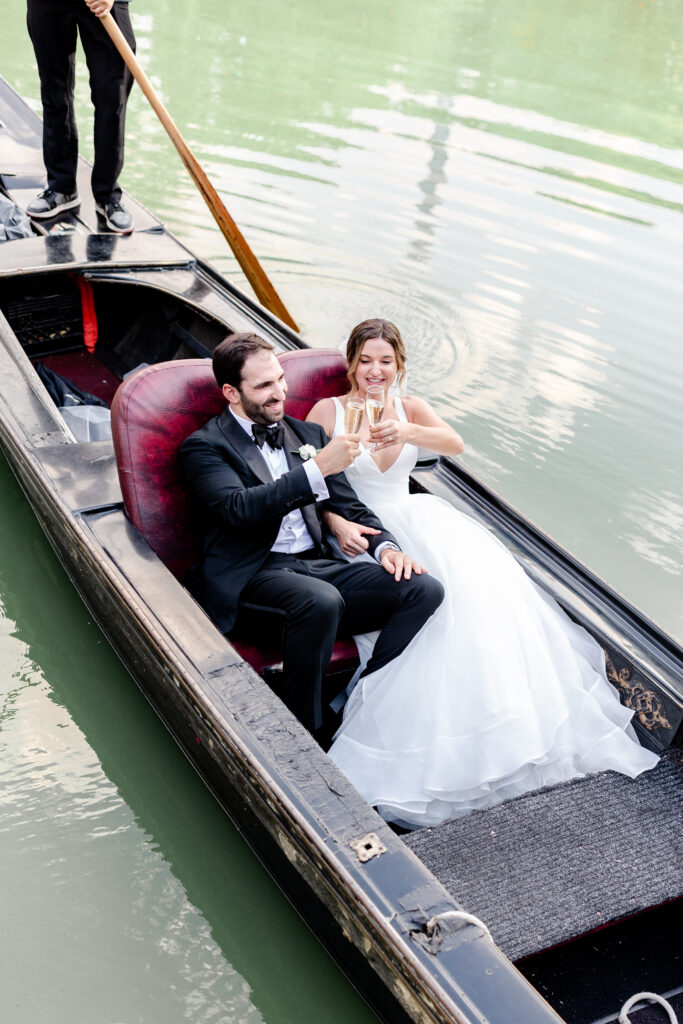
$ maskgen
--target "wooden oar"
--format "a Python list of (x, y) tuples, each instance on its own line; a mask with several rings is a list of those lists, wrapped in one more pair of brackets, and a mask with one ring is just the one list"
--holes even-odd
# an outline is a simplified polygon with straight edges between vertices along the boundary
[(287, 310), (272, 284), (201, 167), (187, 145), (168, 112), (161, 101), (110, 13), (101, 18), (104, 27), (162, 123), (209, 208), (221, 231), (226, 239), (259, 300), (265, 306), (297, 332), (298, 326)]

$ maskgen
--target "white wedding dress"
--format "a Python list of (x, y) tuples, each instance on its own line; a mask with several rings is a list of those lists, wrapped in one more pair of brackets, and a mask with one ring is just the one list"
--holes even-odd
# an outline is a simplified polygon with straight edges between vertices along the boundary
[[(432, 825), (533, 789), (609, 768), (633, 777), (657, 764), (658, 756), (640, 746), (630, 722), (632, 716), (606, 678), (604, 654), (592, 637), (569, 619), (556, 602), (535, 585), (501, 543), (483, 527), (436, 496), (409, 493), (409, 475), (417, 460), (418, 448), (405, 443), (393, 464), (383, 473), (366, 447), (345, 474), (358, 494), (409, 553), (445, 585), (445, 601), (397, 660), (360, 680), (351, 695), (329, 756), (384, 818), (409, 827)], [(344, 432), (342, 405), (336, 400), (335, 435)], [(397, 417), (406, 419), (400, 399), (395, 398)]]

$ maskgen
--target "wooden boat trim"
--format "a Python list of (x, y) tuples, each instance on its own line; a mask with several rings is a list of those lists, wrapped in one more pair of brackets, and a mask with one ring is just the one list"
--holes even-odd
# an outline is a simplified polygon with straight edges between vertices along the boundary
[[(23, 274), (81, 270), (105, 261), (105, 257), (98, 259), (96, 253), (88, 252), (88, 248), (93, 249), (93, 241), (107, 240), (107, 236), (95, 236), (77, 233), (12, 240), (11, 246), (3, 242), (3, 249), (12, 248), (12, 253), (7, 255), (17, 262), (11, 268), (4, 260), (0, 261), (0, 278), (13, 277), (17, 275), (17, 264)], [(152, 233), (140, 232), (130, 236), (116, 236), (115, 246), (110, 246), (114, 264), (119, 267), (164, 266), (185, 266), (188, 262), (188, 252), (167, 233)]]
[(174, 297), (203, 314), (209, 315), (225, 325), (227, 331), (257, 331), (267, 338), (280, 350), (307, 347), (300, 338), (215, 272), (209, 265), (198, 259), (193, 259), (184, 266), (170, 267), (160, 264), (148, 267), (134, 267), (126, 268), (113, 263), (110, 267), (89, 267), (84, 270), (84, 275), (88, 280), (102, 284), (121, 284), (152, 288), (157, 291)]

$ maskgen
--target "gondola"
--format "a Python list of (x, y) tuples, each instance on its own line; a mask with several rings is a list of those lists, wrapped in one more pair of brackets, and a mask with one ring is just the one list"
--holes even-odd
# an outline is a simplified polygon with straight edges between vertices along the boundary
[[(636, 990), (656, 990), (681, 1008), (682, 979), (676, 944), (682, 885), (675, 849), (681, 821), (683, 653), (674, 641), (481, 483), (448, 458), (425, 457), (416, 467), (411, 487), (439, 495), (483, 523), (508, 546), (532, 577), (603, 644), (610, 678), (634, 713), (641, 742), (663, 754), (659, 767), (634, 782), (609, 773), (526, 795), (433, 829), (399, 835), (368, 806), (277, 696), (278, 652), (268, 637), (222, 637), (180, 581), (194, 554), (191, 518), (175, 473), (173, 453), (188, 426), (179, 423), (179, 395), (205, 420), (219, 409), (208, 356), (231, 330), (253, 330), (272, 341), (287, 370), (292, 414), (304, 415), (313, 398), (340, 391), (340, 355), (312, 347), (193, 254), (129, 196), (137, 229), (129, 237), (102, 233), (87, 185), (88, 165), (80, 163), (82, 207), (26, 237), (0, 245), (0, 444), (48, 539), (96, 621), (181, 748), (292, 902), (382, 1020), (464, 1024), (585, 1024), (615, 1020), (622, 1003)], [(0, 187), (21, 208), (44, 184), (39, 120), (7, 83), (0, 79)], [(44, 385), (45, 368), (113, 408), (114, 439), (80, 440)], [(354, 670), (354, 649), (340, 641), (330, 670), (340, 683)], [(633, 1023), (650, 1020), (643, 1008), (630, 1013)]]

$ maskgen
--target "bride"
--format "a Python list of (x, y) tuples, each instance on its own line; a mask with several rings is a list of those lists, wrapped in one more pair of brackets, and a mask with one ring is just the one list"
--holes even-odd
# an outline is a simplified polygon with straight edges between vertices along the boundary
[[(462, 438), (419, 397), (399, 397), (398, 386), (405, 373), (405, 349), (398, 329), (388, 321), (373, 318), (354, 327), (346, 346), (350, 395), (319, 401), (308, 415), (332, 436), (345, 432), (344, 411), (349, 399), (365, 399), (368, 386), (379, 385), (385, 392), (385, 412), (379, 424), (370, 427), (364, 414), (360, 427), (361, 453), (345, 474), (363, 502), (374, 510), (403, 546), (446, 585), (445, 601), (397, 661), (360, 679), (349, 700), (329, 754), (363, 796), (388, 820), (409, 828), (434, 824), (540, 787), (610, 769), (633, 777), (657, 764), (657, 756), (640, 746), (630, 723), (631, 716), (606, 678), (603, 652), (594, 639), (528, 578), (504, 546), (485, 528), (435, 495), (409, 494), (409, 476), (421, 447), (440, 454), (457, 455), (464, 449)], [(368, 529), (326, 512), (329, 526), (347, 557), (363, 557)]]

